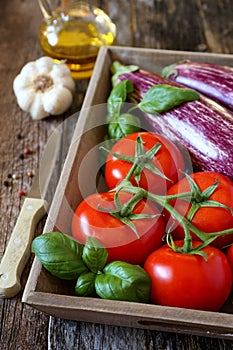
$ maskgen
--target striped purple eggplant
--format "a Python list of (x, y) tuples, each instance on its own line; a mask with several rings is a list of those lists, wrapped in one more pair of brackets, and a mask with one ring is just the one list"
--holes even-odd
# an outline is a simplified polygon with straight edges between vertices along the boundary
[(162, 76), (170, 80), (176, 81), (176, 82), (188, 87), (192, 88), (198, 91), (206, 96), (211, 98), (228, 108), (233, 110), (233, 68), (231, 67), (220, 65), (207, 63), (188, 61), (183, 61), (168, 66), (164, 68), (162, 72)]
[[(200, 99), (195, 101), (187, 102), (162, 114), (144, 114), (146, 120), (152, 131), (159, 133), (167, 137), (180, 146), (187, 149), (192, 161), (195, 170), (210, 171), (215, 171), (223, 174), (233, 179), (233, 114), (215, 102), (210, 99), (200, 95)], [(123, 74), (118, 77), (118, 81), (129, 79), (133, 82), (135, 89), (133, 93), (129, 94), (129, 102), (137, 103), (141, 100), (150, 87), (159, 84), (167, 84), (175, 86), (181, 85), (149, 72), (139, 70), (131, 73)]]

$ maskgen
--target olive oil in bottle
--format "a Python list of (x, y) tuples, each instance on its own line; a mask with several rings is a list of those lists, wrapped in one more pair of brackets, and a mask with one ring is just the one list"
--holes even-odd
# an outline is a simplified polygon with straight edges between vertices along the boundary
[[(73, 79), (84, 79), (90, 77), (95, 63), (96, 57), (101, 46), (106, 45), (113, 45), (116, 35), (116, 28), (114, 24), (106, 13), (97, 7), (91, 7), (90, 2), (82, 1), (66, 1), (62, 0), (61, 6), (51, 11), (50, 15), (46, 12), (39, 31), (39, 38), (41, 47), (45, 54), (59, 61), (64, 59), (71, 72)], [(40, 1), (41, 5), (45, 1)]]

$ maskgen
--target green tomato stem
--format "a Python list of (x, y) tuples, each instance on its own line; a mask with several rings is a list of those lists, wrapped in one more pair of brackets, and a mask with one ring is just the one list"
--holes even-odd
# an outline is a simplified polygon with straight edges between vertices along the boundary
[(139, 189), (135, 195), (126, 203), (124, 205), (122, 209), (121, 208), (120, 216), (125, 217), (126, 217), (133, 213), (132, 212), (134, 208), (139, 201), (143, 199), (144, 192), (143, 189), (139, 188)]
[(233, 232), (233, 228), (228, 229), (212, 233), (208, 233), (204, 232), (196, 227), (191, 222), (178, 212), (170, 205), (168, 201), (170, 200), (172, 196), (169, 198), (165, 196), (162, 196), (156, 195), (146, 191), (145, 197), (160, 205), (162, 205), (172, 216), (172, 217), (180, 223), (184, 229), (185, 235), (185, 239), (187, 243), (183, 244), (185, 245), (184, 249), (187, 250), (191, 247), (189, 247), (189, 242), (191, 237), (190, 235), (190, 231), (191, 231), (197, 235), (204, 242), (210, 239), (213, 240), (220, 236), (227, 234), (232, 234)]
[[(183, 252), (187, 253), (192, 251), (192, 238), (190, 232), (191, 230), (203, 243), (201, 247), (205, 246), (215, 240), (217, 237), (228, 234), (233, 234), (233, 228), (228, 229), (212, 233), (207, 233), (199, 229), (194, 225), (190, 221), (177, 211), (174, 208), (169, 202), (171, 199), (180, 198), (186, 198), (192, 195), (188, 192), (175, 195), (166, 196), (157, 195), (139, 187), (134, 186), (128, 184), (126, 187), (122, 186), (121, 190), (127, 191), (135, 195), (124, 205), (127, 210), (128, 214), (131, 209), (132, 211), (131, 203), (135, 206), (141, 199), (146, 198), (157, 204), (169, 212), (176, 221), (183, 227), (185, 235), (184, 241)], [(121, 211), (121, 215), (124, 213)], [(197, 248), (194, 249), (197, 250)]]
[[(149, 192), (142, 188), (133, 185), (130, 181), (133, 175), (136, 177), (135, 173), (139, 167), (141, 172), (146, 165), (146, 160), (151, 160), (158, 150), (160, 146), (159, 144), (154, 146), (150, 151), (144, 152), (141, 138), (139, 137), (136, 144), (135, 157), (123, 156), (117, 156), (120, 158), (133, 163), (127, 175), (115, 189), (111, 189), (116, 192), (116, 199), (120, 190), (134, 194), (134, 196), (118, 210), (118, 215), (115, 211), (113, 215), (121, 217), (122, 222), (125, 217), (129, 221), (128, 224), (132, 225), (130, 217), (135, 206), (141, 199), (146, 198), (150, 199), (152, 201), (169, 212), (174, 219), (183, 227), (185, 237), (184, 238), (184, 243), (183, 248), (179, 248), (179, 251), (186, 253), (191, 253), (199, 250), (213, 241), (220, 236), (228, 234), (233, 234), (233, 228), (212, 233), (207, 233), (200, 230), (190, 222), (193, 216), (200, 206), (217, 206), (218, 203), (208, 200), (209, 196), (211, 195), (218, 185), (218, 183), (216, 183), (205, 190), (206, 191), (201, 192), (196, 183), (187, 175), (188, 180), (190, 184), (191, 190), (190, 192), (186, 192), (173, 195), (159, 195)], [(190, 202), (192, 206), (188, 217), (186, 218), (174, 209), (174, 207), (168, 202), (181, 197), (182, 199)], [(192, 246), (192, 237), (190, 232), (192, 232), (203, 242), (200, 246), (200, 248), (196, 247), (195, 250)], [(116, 156), (114, 153), (102, 147), (106, 151)], [(219, 206), (226, 208), (232, 212), (230, 208), (224, 206), (219, 204)], [(133, 227), (134, 231), (137, 233), (135, 228)], [(176, 247), (173, 243), (173, 249)], [(153, 169), (156, 173), (158, 172)], [(134, 109), (133, 107), (130, 111)]]
[(126, 180), (126, 181), (130, 181), (130, 180), (132, 177), (134, 173), (134, 172), (138, 165), (137, 158), (135, 158), (135, 160), (128, 173), (123, 181)]

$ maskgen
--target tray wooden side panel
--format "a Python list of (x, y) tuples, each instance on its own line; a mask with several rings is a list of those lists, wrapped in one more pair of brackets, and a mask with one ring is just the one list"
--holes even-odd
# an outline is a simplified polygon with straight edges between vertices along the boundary
[(139, 66), (140, 68), (149, 70), (156, 73), (161, 74), (163, 68), (166, 66), (182, 60), (189, 60), (214, 63), (225, 65), (233, 66), (233, 58), (231, 54), (204, 53), (195, 52), (179, 51), (168, 50), (150, 49), (144, 48), (122, 47), (112, 47), (107, 49), (112, 61), (117, 60), (121, 62), (126, 65), (134, 64)]
[[(145, 69), (160, 73), (164, 66), (182, 59), (189, 59), (233, 65), (233, 55), (207, 54), (142, 49), (119, 47), (103, 47), (100, 51), (96, 62), (96, 66), (88, 89), (64, 166), (48, 219), (45, 226), (44, 232), (58, 230), (70, 235), (70, 226), (74, 209), (84, 196), (96, 190), (96, 183), (90, 181), (89, 174), (99, 174), (99, 165), (96, 145), (102, 141), (105, 132), (104, 125), (105, 107), (100, 104), (105, 104), (111, 87), (111, 79), (109, 69), (112, 62), (117, 59), (126, 64), (136, 64)], [(72, 297), (72, 283), (61, 281), (49, 275), (35, 258), (23, 296), (23, 302), (51, 315), (68, 319), (135, 327), (178, 332), (207, 336), (232, 339), (233, 335), (232, 295), (224, 307), (224, 312), (208, 312), (164, 307), (152, 305), (85, 298)], [(89, 158), (87, 164), (83, 166), (85, 158)], [(80, 175), (82, 179), (80, 186)], [(93, 153), (89, 152), (94, 149)]]
[[(98, 59), (99, 63), (92, 76), (90, 84), (91, 88), (88, 89), (83, 105), (82, 110), (78, 118), (78, 122), (75, 128), (74, 133), (59, 181), (43, 232), (60, 231), (69, 234), (71, 221), (74, 210), (78, 203), (81, 201), (82, 197), (78, 184), (78, 178), (80, 163), (89, 150), (102, 140), (103, 135), (96, 132), (99, 130), (99, 125), (103, 124), (100, 115), (102, 108), (98, 108), (99, 119), (97, 121), (89, 118), (90, 114), (89, 107), (101, 104), (105, 102), (111, 87), (109, 67), (112, 61), (106, 49)], [(29, 303), (29, 296), (36, 291), (55, 293), (66, 294), (68, 282), (64, 282), (53, 278), (50, 279), (36, 258), (35, 257), (22, 298), (22, 302)], [(93, 173), (98, 165), (95, 159), (88, 174)], [(89, 188), (90, 194), (94, 188)], [(102, 119), (106, 115), (103, 112)], [(88, 185), (88, 177), (85, 177)], [(102, 59), (103, 54), (106, 59)]]
[(107, 300), (102, 300), (90, 298), (82, 298), (60, 295), (56, 295), (49, 293), (35, 292), (28, 295), (28, 303), (37, 309), (55, 317), (60, 317), (66, 319), (82, 321), (131, 327), (138, 328), (143, 328), (155, 330), (164, 330), (179, 333), (193, 334), (202, 336), (219, 337), (229, 339), (233, 339), (231, 324), (232, 318), (226, 314), (192, 310), (175, 308), (164, 307), (153, 305), (123, 302)]

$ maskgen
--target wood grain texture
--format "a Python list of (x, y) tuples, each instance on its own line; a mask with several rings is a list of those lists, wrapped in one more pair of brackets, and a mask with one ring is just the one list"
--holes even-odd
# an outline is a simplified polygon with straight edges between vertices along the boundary
[[(40, 52), (38, 47), (35, 43), (36, 33), (36, 26), (39, 20), (38, 15), (33, 4), (29, 2), (17, 1), (6, 2), (1, 0), (0, 4), (1, 8), (0, 15), (1, 20), (0, 35), (1, 38), (0, 43), (1, 57), (0, 62), (0, 72), (1, 76), (0, 83), (1, 108), (0, 125), (0, 161), (1, 193), (0, 201), (1, 219), (0, 223), (1, 233), (0, 252), (2, 256), (15, 223), (23, 200), (17, 196), (17, 190), (23, 188), (27, 190), (31, 180), (26, 177), (26, 170), (36, 171), (38, 165), (40, 152), (47, 133), (46, 128), (43, 129), (39, 124), (32, 124), (29, 116), (21, 112), (16, 103), (15, 98), (12, 92), (12, 84), (14, 78), (26, 61), (36, 58)], [(40, 314), (34, 310), (27, 307), (21, 303), (21, 292), (15, 299), (0, 299), (1, 326), (0, 331), (0, 341), (2, 349), (26, 348), (39, 343), (46, 348), (47, 340), (45, 331), (48, 325), (48, 317)], [(8, 174), (15, 174), (19, 175), (19, 179), (15, 181), (13, 186), (5, 187), (1, 185)], [(33, 150), (33, 154), (23, 161), (19, 157), (25, 147), (29, 147)], [(30, 263), (26, 268), (22, 277), (22, 284), (24, 287), (29, 270)], [(22, 139), (18, 140), (17, 135), (22, 134)], [(41, 231), (43, 225), (39, 225), (38, 230)], [(37, 327), (30, 327), (31, 324), (37, 325)]]
[(118, 327), (70, 321), (65, 323), (63, 320), (51, 318), (50, 321), (50, 330), (54, 330), (49, 334), (50, 342), (49, 349), (53, 350), (56, 349), (62, 350), (69, 349), (82, 349), (121, 350), (150, 350), (154, 349), (159, 350), (168, 350), (172, 349), (179, 350), (201, 350), (214, 349), (223, 350), (232, 348), (232, 343), (233, 342), (219, 339), (212, 339), (201, 337), (170, 333), (166, 333), (154, 331), (131, 328)]
[[(41, 158), (51, 131), (70, 115), (79, 110), (86, 90), (87, 82), (80, 82), (72, 106), (68, 112), (62, 116), (55, 118), (49, 118), (45, 121), (32, 121), (31, 117), (19, 109), (12, 88), (14, 78), (28, 61), (34, 60), (42, 55), (38, 42), (37, 33), (41, 19), (40, 11), (36, 1), (20, 0), (13, 0), (9, 2), (0, 0), (0, 19), (1, 23), (0, 30), (0, 49), (1, 53), (0, 64), (0, 99), (1, 103), (0, 118), (0, 178), (1, 182), (0, 191), (0, 260), (5, 250), (23, 203), (24, 198), (18, 197), (18, 190), (28, 191), (31, 185), (32, 179), (27, 176), (27, 171), (37, 172)], [(22, 291), (14, 299), (0, 299), (0, 346), (2, 350), (21, 349), (46, 349), (48, 341), (47, 337), (49, 317), (21, 303)], [(24, 270), (22, 277), (22, 289), (24, 288), (32, 262), (32, 258)], [(66, 137), (63, 141), (67, 149), (74, 129), (70, 126), (66, 133)], [(18, 157), (29, 147), (33, 153), (25, 156), (23, 160)], [(41, 234), (44, 224), (44, 220), (38, 227), (37, 234)], [(8, 174), (17, 175), (18, 179), (13, 181), (8, 178)], [(9, 183), (9, 188), (2, 185), (6, 179)]]
[[(38, 42), (37, 33), (41, 19), (41, 15), (36, 1), (23, 0), (0, 1), (0, 49), (1, 53), (0, 62), (0, 178), (1, 182), (0, 191), (0, 259), (3, 255), (23, 202), (17, 193), (20, 188), (28, 192), (32, 181), (27, 175), (28, 171), (36, 172), (47, 141), (51, 132), (55, 128), (69, 116), (79, 110), (89, 81), (77, 82), (76, 93), (72, 107), (64, 115), (54, 118), (50, 117), (43, 121), (32, 121), (31, 117), (19, 109), (12, 88), (13, 80), (25, 63), (42, 55)], [(232, 0), (192, 0), (188, 1), (172, 0), (123, 0), (97, 0), (92, 2), (107, 12), (116, 24), (118, 30), (117, 45), (157, 48), (163, 49), (233, 53), (233, 11)], [(118, 350), (137, 349), (180, 350), (211, 349), (226, 350), (232, 348), (232, 341), (170, 333), (151, 331), (79, 322), (68, 321), (52, 318), (21, 303), (22, 292), (17, 297), (10, 299), (0, 299), (0, 346), (2, 350), (21, 349), (60, 349), (91, 349), (108, 349)], [(64, 145), (63, 160), (73, 132), (73, 126), (66, 125), (66, 137), (63, 141)], [(24, 270), (22, 278), (22, 286), (24, 287), (32, 261), (32, 257)], [(27, 147), (31, 148), (33, 154), (27, 155), (23, 160), (18, 157)], [(8, 174), (17, 174), (19, 178), (13, 181), (8, 179)], [(38, 226), (36, 236), (42, 232), (44, 220)], [(11, 184), (8, 188), (2, 185), (5, 179)], [(21, 135), (20, 140), (16, 135)]]

